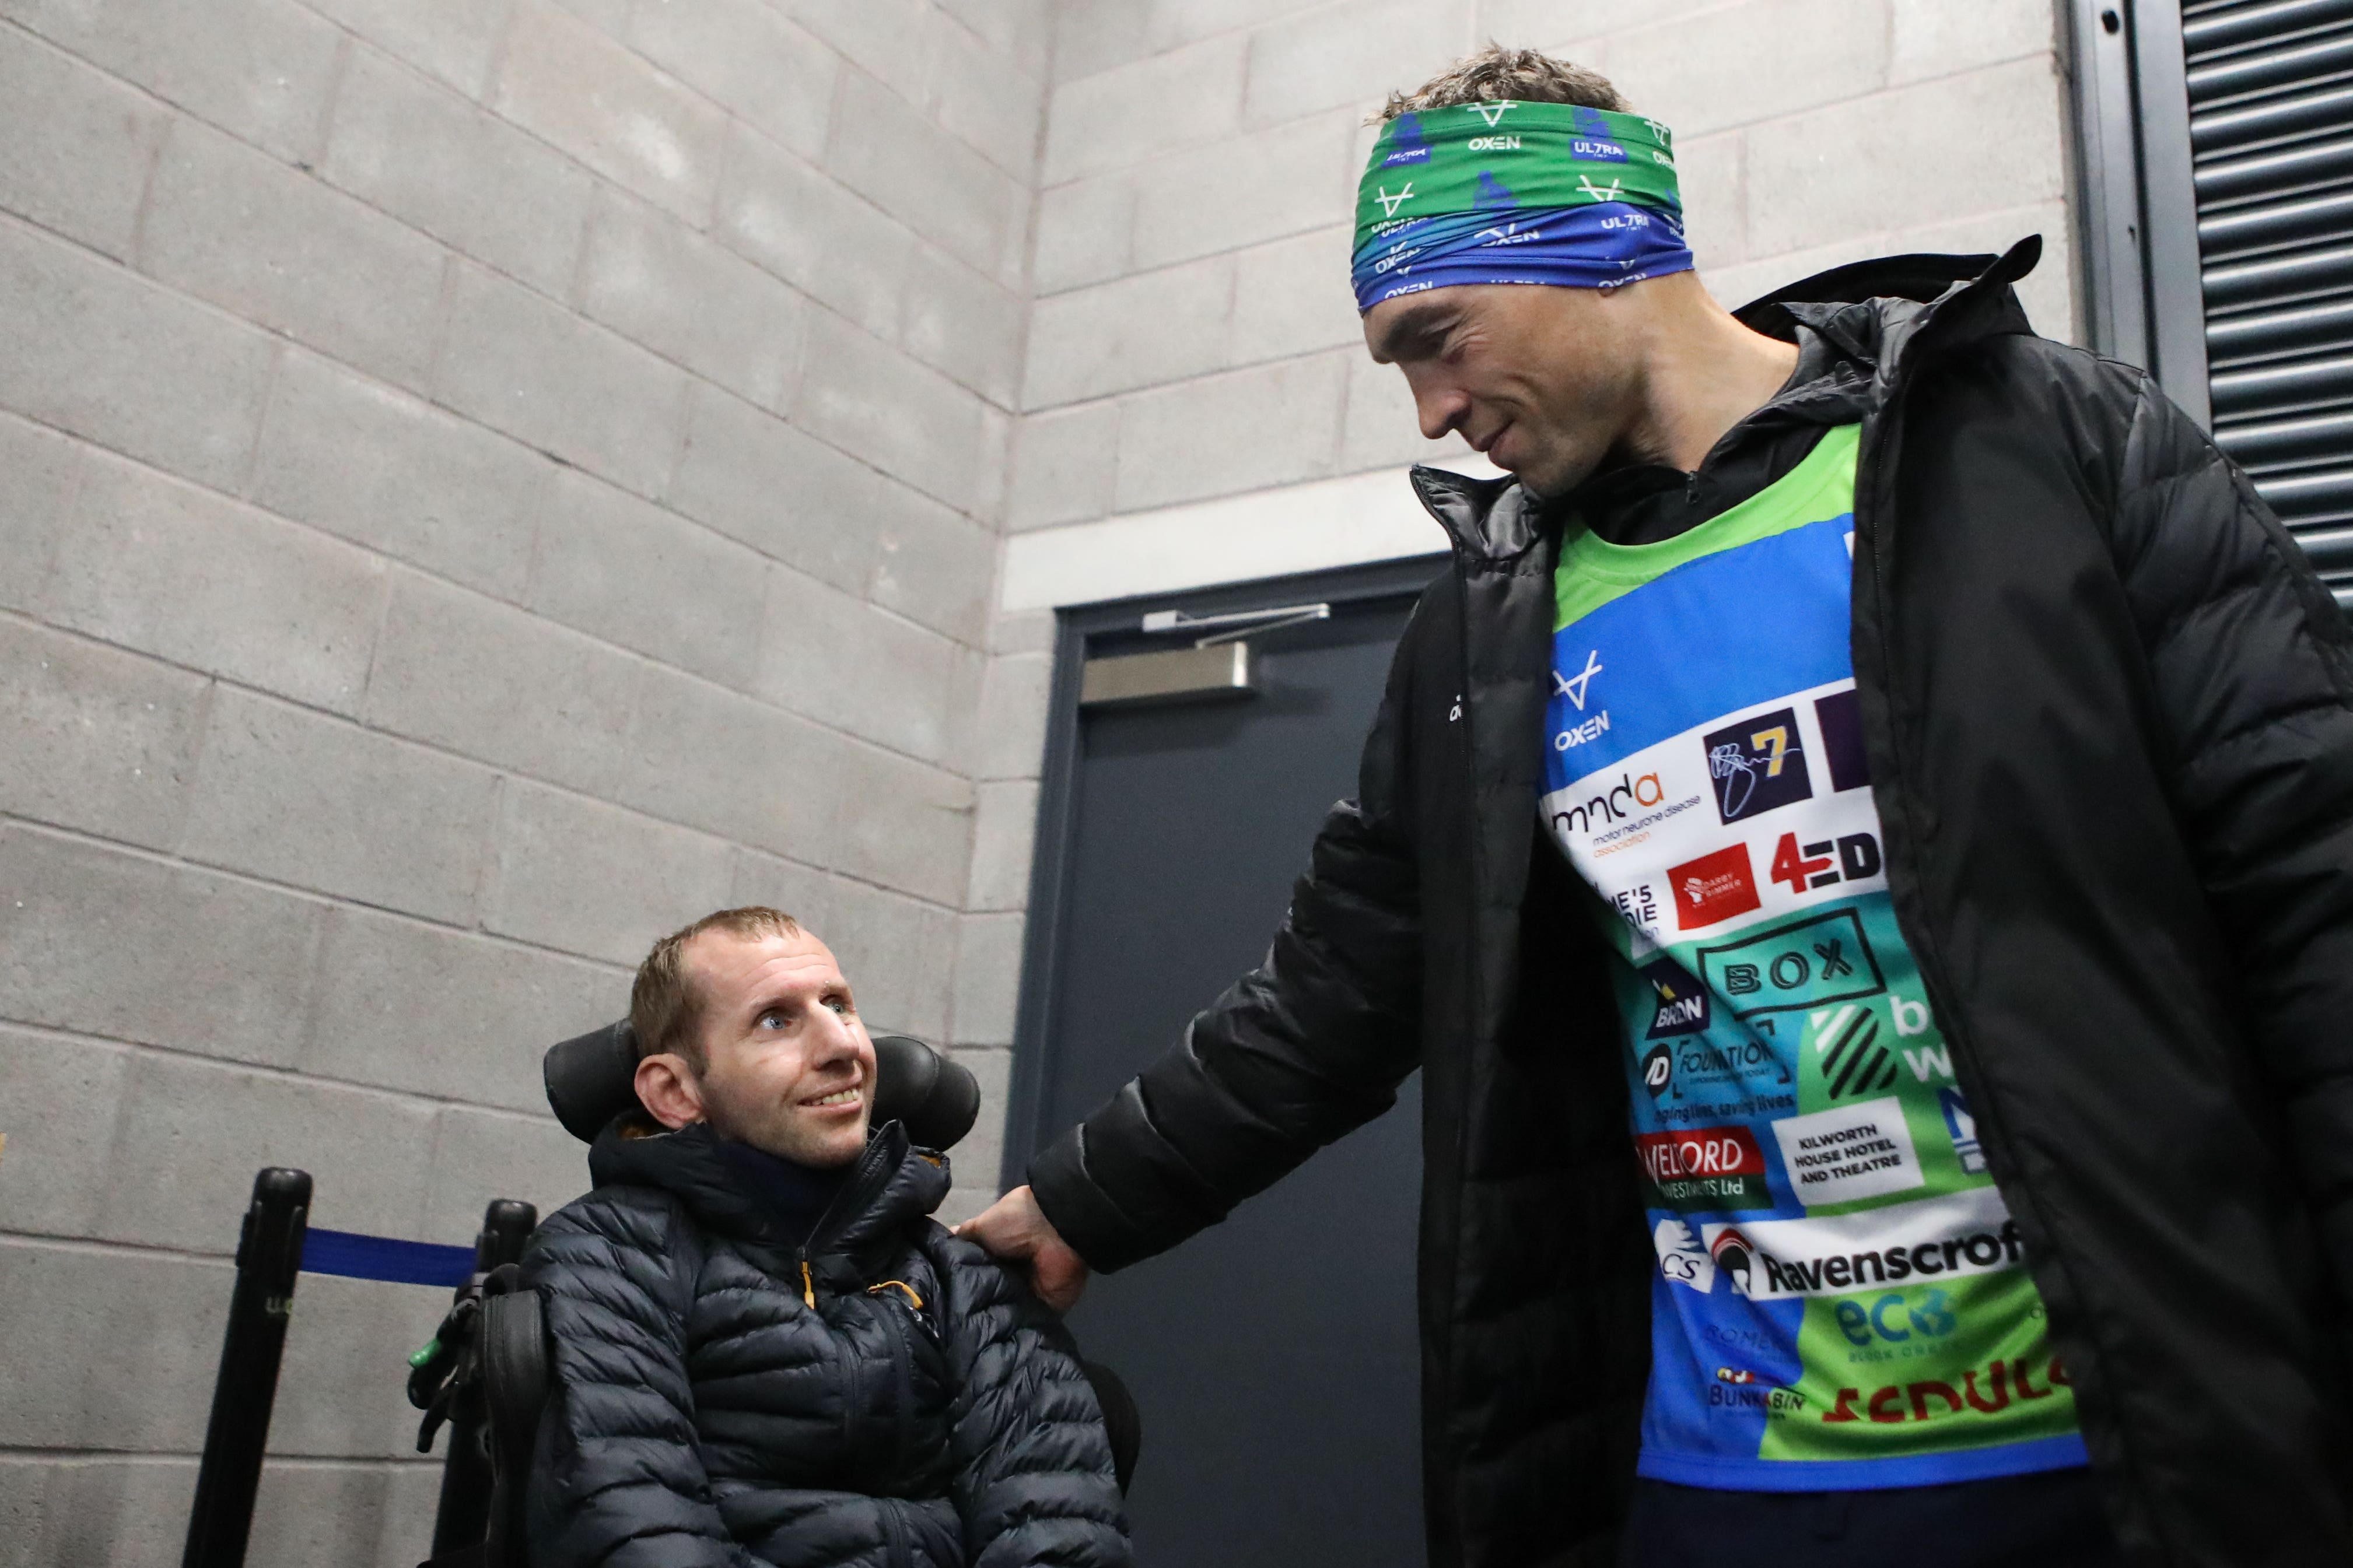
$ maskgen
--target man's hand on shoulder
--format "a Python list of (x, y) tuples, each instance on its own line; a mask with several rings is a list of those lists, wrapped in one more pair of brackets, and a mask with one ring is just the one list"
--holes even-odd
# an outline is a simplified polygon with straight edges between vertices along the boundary
[(1025, 1184), (1008, 1193), (982, 1214), (955, 1227), (953, 1234), (976, 1243), (1002, 1262), (1028, 1267), (1033, 1291), (1046, 1307), (1057, 1313), (1066, 1313), (1080, 1299), (1091, 1272), (1087, 1265), (1063, 1239), (1040, 1209), (1030, 1188)]

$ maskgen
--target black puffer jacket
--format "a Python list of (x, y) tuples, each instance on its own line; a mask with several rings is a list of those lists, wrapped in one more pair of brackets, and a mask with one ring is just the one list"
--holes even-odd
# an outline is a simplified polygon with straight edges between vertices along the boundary
[(950, 1185), (944, 1156), (913, 1149), (894, 1122), (879, 1131), (803, 1249), (781, 1239), (768, 1210), (745, 1194), (706, 1127), (635, 1138), (608, 1128), (590, 1153), (596, 1191), (556, 1212), (533, 1237), (522, 1272), (547, 1302), (555, 1398), (543, 1429), (528, 1500), (533, 1561), (543, 1568), (1126, 1568), (1131, 1559), (1102, 1415), (1066, 1333), (1000, 1267), (927, 1218)]
[[(2249, 483), (2141, 372), (2031, 336), (2008, 285), (2034, 262), (2031, 241), (2003, 258), (1910, 258), (1841, 269), (1742, 312), (1755, 328), (1789, 337), (1795, 315), (1875, 367), (1856, 479), (1852, 651), (1892, 897), (2069, 1368), (2104, 1500), (2132, 1561), (2157, 1568), (2337, 1565), (2353, 1559), (2343, 1341), (2353, 1279), (2353, 632)], [(1423, 1069), (1425, 1178), (1420, 1250), (1426, 1514), (1438, 1568), (1608, 1564), (1631, 1476), (1649, 1360), (1651, 1256), (1630, 1152), (1620, 1028), (1594, 929), (1535, 819), (1559, 524), (1515, 487), (1418, 469), (1414, 480), (1456, 550), (1402, 639), (1354, 799), (1334, 808), (1266, 962), (1194, 1021), (1182, 1043), (1030, 1166), (1040, 1205), (1084, 1258), (1109, 1269), (1171, 1247), (1388, 1104), (1406, 1073)]]

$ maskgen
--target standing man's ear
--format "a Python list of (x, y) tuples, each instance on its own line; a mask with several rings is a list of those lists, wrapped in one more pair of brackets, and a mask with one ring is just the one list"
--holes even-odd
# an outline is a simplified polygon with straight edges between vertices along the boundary
[(644, 1058), (638, 1063), (633, 1082), (638, 1099), (650, 1114), (666, 1128), (675, 1130), (705, 1120), (699, 1081), (691, 1065), (681, 1055), (662, 1053)]

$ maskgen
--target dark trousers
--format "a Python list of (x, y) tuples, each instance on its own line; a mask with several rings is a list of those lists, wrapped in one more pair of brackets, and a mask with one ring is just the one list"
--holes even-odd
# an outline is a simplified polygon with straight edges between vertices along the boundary
[(1620, 1554), (1620, 1568), (1717, 1568), (1733, 1562), (1749, 1568), (2124, 1568), (2124, 1559), (2109, 1533), (2088, 1468), (2080, 1468), (1939, 1486), (1841, 1492), (1742, 1492), (1694, 1488), (1647, 1479), (1638, 1481)]

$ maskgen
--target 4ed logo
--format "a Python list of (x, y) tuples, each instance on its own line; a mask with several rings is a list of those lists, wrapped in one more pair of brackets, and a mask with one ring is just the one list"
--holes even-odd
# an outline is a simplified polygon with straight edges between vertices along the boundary
[(1812, 791), (1794, 710), (1784, 708), (1709, 733), (1703, 740), (1721, 820), (1725, 824), (1750, 818), (1788, 804), (1810, 798)]

